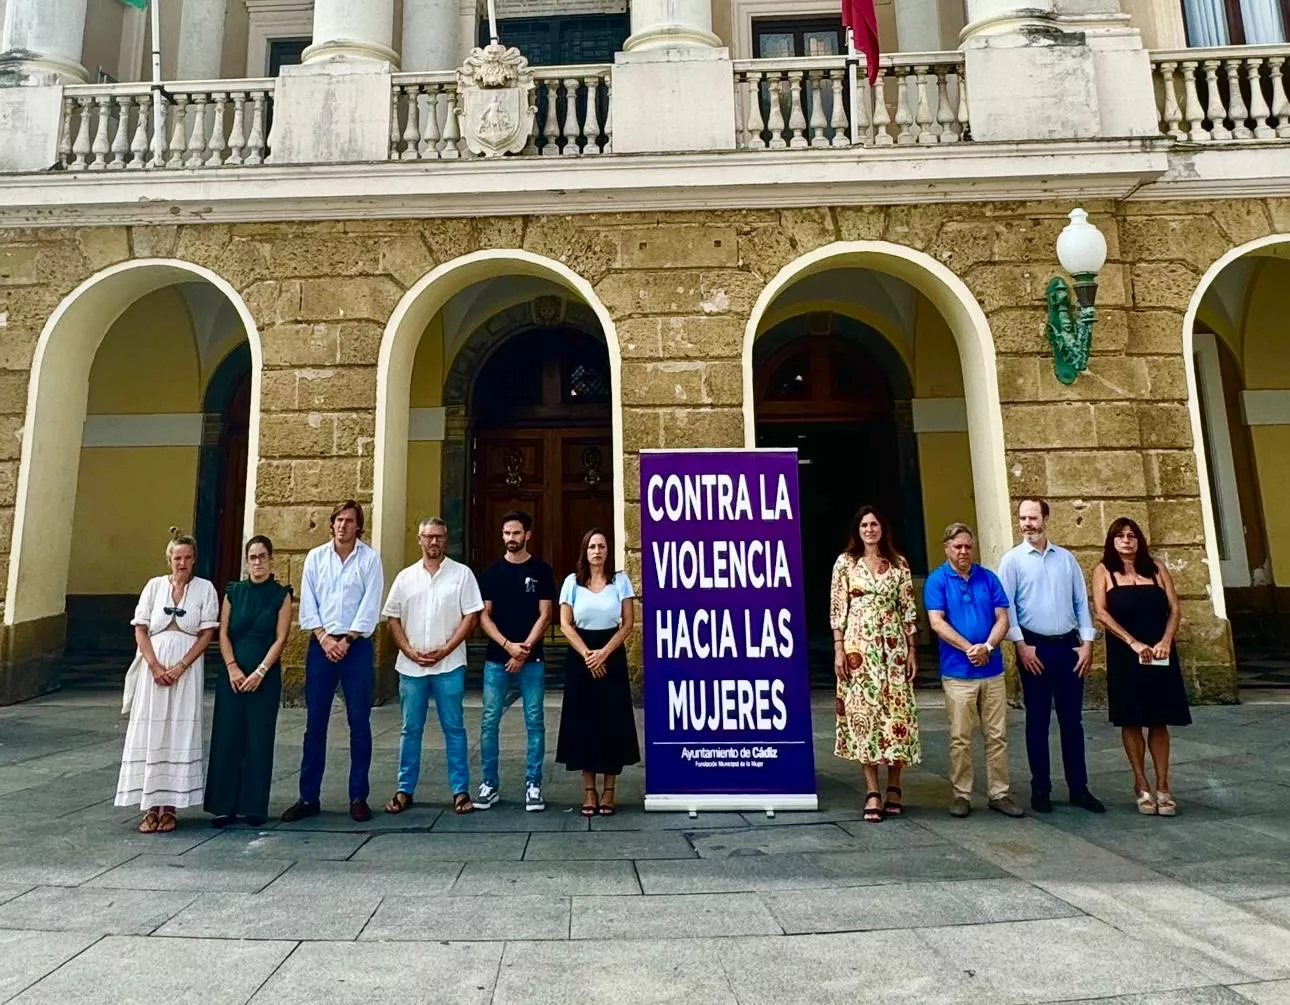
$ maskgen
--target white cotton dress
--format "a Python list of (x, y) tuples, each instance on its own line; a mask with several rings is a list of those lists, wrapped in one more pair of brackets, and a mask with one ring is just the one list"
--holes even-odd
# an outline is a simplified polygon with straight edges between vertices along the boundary
[[(201, 804), (204, 796), (203, 729), (204, 654), (195, 661), (175, 685), (164, 687), (155, 683), (146, 665), (137, 677), (126, 735), (115, 802), (117, 806), (139, 805), (141, 809), (164, 806), (183, 807)], [(131, 625), (146, 625), (157, 660), (167, 667), (176, 664), (191, 648), (198, 633), (218, 626), (219, 606), (217, 591), (208, 580), (192, 578), (178, 604), (172, 602), (170, 578), (163, 575), (148, 582), (142, 593)], [(166, 614), (166, 607), (178, 609)]]

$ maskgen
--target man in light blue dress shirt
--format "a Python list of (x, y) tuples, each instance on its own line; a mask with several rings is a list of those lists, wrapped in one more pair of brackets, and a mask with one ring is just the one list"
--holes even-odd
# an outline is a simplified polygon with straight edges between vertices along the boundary
[(330, 518), (332, 540), (308, 552), (301, 582), (299, 619), (301, 628), (311, 633), (306, 660), (305, 698), (307, 713), (299, 787), (300, 799), (283, 813), (283, 821), (295, 822), (320, 812), (320, 791), (325, 768), (327, 731), (333, 700), (338, 683), (344, 695), (350, 735), (351, 763), (349, 777), (350, 816), (359, 823), (372, 819), (368, 801), (372, 739), (370, 718), (375, 676), (373, 636), (380, 615), (384, 576), (378, 553), (359, 539), (364, 523), (362, 507), (352, 499), (337, 505)]
[(1021, 500), (1017, 511), (1023, 542), (1003, 556), (998, 573), (1009, 601), (1009, 640), (1015, 644), (1026, 713), (1026, 744), (1032, 779), (1031, 808), (1040, 813), (1052, 812), (1049, 737), (1052, 710), (1055, 704), (1059, 726), (1064, 773), (1072, 804), (1100, 814), (1106, 807), (1089, 791), (1082, 717), (1084, 678), (1091, 663), (1091, 644), (1095, 636), (1084, 573), (1072, 553), (1048, 541), (1046, 531), (1050, 508), (1046, 500), (1030, 497)]

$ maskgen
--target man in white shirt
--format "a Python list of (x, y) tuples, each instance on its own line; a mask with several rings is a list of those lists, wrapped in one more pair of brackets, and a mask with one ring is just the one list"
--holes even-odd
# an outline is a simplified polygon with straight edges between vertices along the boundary
[(420, 773), (423, 734), (432, 694), (444, 735), (448, 776), (456, 814), (469, 813), (473, 807), (469, 794), (468, 749), (463, 710), (463, 696), (467, 658), (465, 641), (476, 626), (484, 606), (475, 577), (468, 567), (446, 556), (447, 524), (437, 517), (421, 520), (417, 537), (423, 559), (397, 574), (383, 611), (399, 653), (395, 662), (399, 677), (402, 725), (397, 791), (385, 807), (387, 813), (398, 814), (412, 806)]
[(290, 823), (320, 813), (320, 792), (325, 766), (328, 723), (338, 682), (344, 695), (350, 735), (351, 764), (349, 778), (350, 816), (360, 823), (372, 819), (367, 801), (372, 744), (370, 716), (374, 687), (374, 647), (371, 638), (379, 618), (384, 576), (379, 555), (359, 538), (364, 526), (363, 508), (352, 498), (337, 505), (330, 517), (332, 540), (311, 550), (306, 557), (301, 584), (299, 620), (301, 628), (312, 633), (306, 657), (305, 697), (307, 714), (299, 788), (300, 800), (285, 811), (282, 819)]

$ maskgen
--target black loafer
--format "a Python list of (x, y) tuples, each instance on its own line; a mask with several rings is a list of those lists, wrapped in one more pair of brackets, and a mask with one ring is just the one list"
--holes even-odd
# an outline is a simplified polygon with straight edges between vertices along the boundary
[(1046, 793), (1033, 793), (1031, 799), (1031, 807), (1035, 812), (1045, 814), (1052, 812), (1052, 803), (1050, 794)]
[(297, 822), (320, 813), (320, 804), (316, 802), (306, 802), (302, 800), (292, 805), (283, 813), (281, 818), (283, 822), (290, 823)]
[(1106, 806), (1087, 789), (1080, 791), (1071, 793), (1070, 800), (1071, 804), (1096, 814), (1106, 813)]

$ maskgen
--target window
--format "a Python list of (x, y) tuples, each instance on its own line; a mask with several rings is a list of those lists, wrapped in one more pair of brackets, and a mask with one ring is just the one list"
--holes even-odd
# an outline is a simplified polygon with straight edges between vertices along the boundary
[(1287, 28), (1290, 24), (1290, 0), (1182, 0), (1189, 45), (1195, 47), (1211, 47), (1246, 44), (1274, 44), (1287, 42)]
[(269, 39), (268, 56), (268, 76), (277, 78), (281, 67), (301, 64), (303, 51), (312, 43), (310, 38), (293, 38), (289, 39)]
[(754, 58), (783, 58), (840, 55), (844, 50), (845, 34), (840, 19), (833, 17), (815, 17), (811, 18), (755, 18), (752, 22)]
[[(500, 19), (498, 28), (501, 43), (518, 48), (532, 66), (549, 66), (600, 63), (611, 63), (630, 33), (630, 18), (628, 14), (594, 14), (573, 16)], [(485, 19), (479, 23), (478, 44), (483, 47), (489, 43), (488, 24)]]

